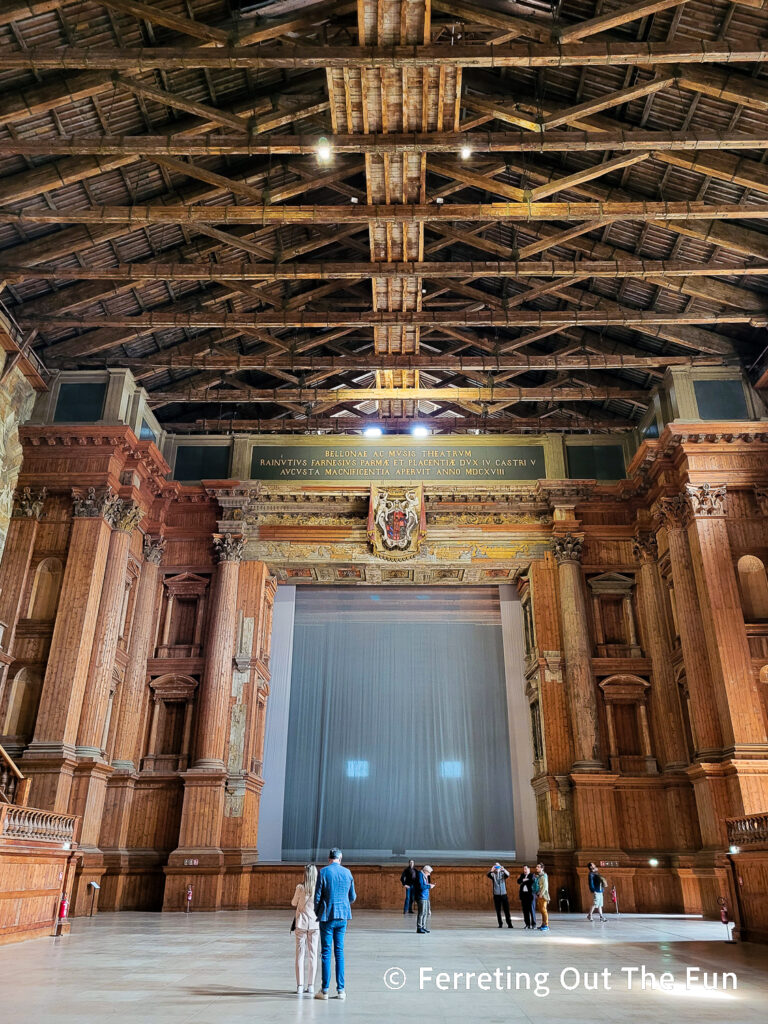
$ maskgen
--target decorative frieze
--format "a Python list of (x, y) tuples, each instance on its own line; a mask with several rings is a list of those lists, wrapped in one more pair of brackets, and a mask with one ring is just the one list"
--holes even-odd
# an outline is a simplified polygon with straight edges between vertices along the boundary
[(219, 562), (239, 562), (243, 559), (245, 543), (245, 539), (242, 535), (230, 534), (215, 534), (213, 538), (213, 545), (218, 557)]
[(551, 541), (551, 545), (554, 556), (557, 563), (561, 564), (565, 562), (580, 562), (582, 557), (583, 537), (569, 533), (563, 536), (554, 536)]
[(39, 521), (41, 517), (47, 492), (47, 488), (43, 487), (38, 491), (34, 491), (28, 486), (15, 492), (15, 497), (12, 515), (15, 518), (31, 518)]

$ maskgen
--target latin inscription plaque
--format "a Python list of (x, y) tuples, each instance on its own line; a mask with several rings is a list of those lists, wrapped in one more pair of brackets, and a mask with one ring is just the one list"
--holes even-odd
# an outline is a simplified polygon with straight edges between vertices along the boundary
[(497, 445), (465, 442), (448, 445), (431, 443), (394, 443), (385, 439), (373, 441), (351, 439), (340, 444), (328, 444), (319, 439), (316, 444), (255, 445), (252, 451), (251, 478), (265, 480), (365, 481), (450, 481), (494, 480), (503, 481), (535, 480), (546, 477), (543, 445)]

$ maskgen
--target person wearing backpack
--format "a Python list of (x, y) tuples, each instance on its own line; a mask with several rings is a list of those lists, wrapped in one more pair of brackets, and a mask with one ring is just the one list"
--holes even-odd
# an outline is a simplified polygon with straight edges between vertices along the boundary
[(593, 903), (587, 915), (587, 920), (591, 922), (596, 910), (602, 923), (608, 921), (603, 912), (604, 892), (607, 887), (607, 881), (599, 872), (598, 868), (594, 862), (590, 862), (588, 866), (589, 871), (588, 880), (589, 889), (592, 895)]

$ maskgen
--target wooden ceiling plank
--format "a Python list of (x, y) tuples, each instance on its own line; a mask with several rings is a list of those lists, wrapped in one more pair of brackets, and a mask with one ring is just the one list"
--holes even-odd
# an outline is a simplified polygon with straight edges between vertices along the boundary
[(556, 28), (554, 32), (556, 38), (563, 44), (575, 42), (668, 9), (676, 7), (688, 1), (686, 0), (640, 0), (634, 3), (578, 23), (562, 27)]

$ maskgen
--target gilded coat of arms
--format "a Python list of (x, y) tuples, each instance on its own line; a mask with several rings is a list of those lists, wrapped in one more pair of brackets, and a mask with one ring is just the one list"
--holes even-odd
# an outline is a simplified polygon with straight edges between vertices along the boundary
[(371, 490), (371, 495), (368, 528), (368, 538), (374, 553), (388, 559), (407, 559), (418, 553), (419, 545), (425, 533), (425, 524), (422, 487), (390, 488), (384, 490), (374, 486)]

